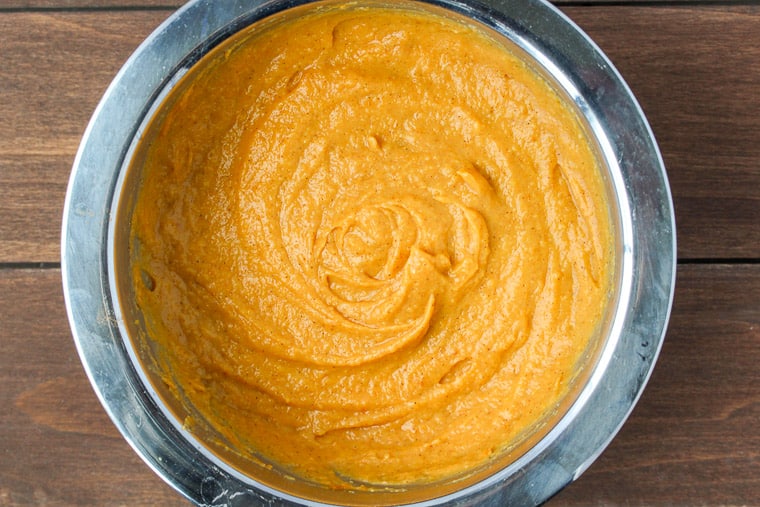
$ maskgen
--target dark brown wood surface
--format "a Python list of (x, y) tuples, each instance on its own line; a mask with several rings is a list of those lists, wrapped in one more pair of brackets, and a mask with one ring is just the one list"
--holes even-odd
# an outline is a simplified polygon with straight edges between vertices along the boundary
[[(676, 211), (679, 261), (676, 296), (670, 326), (660, 359), (642, 399), (612, 444), (581, 478), (549, 502), (551, 506), (621, 505), (630, 506), (760, 506), (760, 2), (631, 1), (561, 2), (562, 9), (594, 39), (616, 65), (639, 100), (658, 139), (669, 174)], [(111, 424), (88, 383), (67, 325), (60, 279), (60, 222), (67, 179), (81, 135), (104, 90), (129, 54), (181, 2), (153, 0), (1, 0), (0, 7), (0, 383), (0, 506), (31, 505), (188, 505), (143, 464)]]

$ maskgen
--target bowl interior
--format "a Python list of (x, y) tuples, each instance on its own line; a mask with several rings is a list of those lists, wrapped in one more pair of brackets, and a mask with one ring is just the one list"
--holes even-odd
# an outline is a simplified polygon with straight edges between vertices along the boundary
[[(141, 165), (146, 155), (145, 150), (167, 110), (199, 71), (240, 37), (236, 26), (187, 56), (146, 108), (142, 123), (136, 131), (121, 168), (112, 199), (112, 220), (107, 239), (110, 286), (113, 292), (115, 315), (136, 373), (154, 403), (151, 408), (154, 417), (164, 419), (197, 450), (201, 466), (220, 467), (244, 483), (266, 491), (280, 492), (285, 495), (325, 503), (371, 505), (397, 504), (426, 501), (466, 490), (483, 481), (507, 481), (529, 462), (540, 457), (543, 449), (560, 437), (596, 387), (617, 342), (628, 301), (627, 294), (632, 268), (628, 255), (631, 250), (631, 218), (622, 176), (616, 160), (611, 156), (608, 142), (581, 94), (563, 72), (535, 50), (527, 40), (509, 26), (483, 24), (482, 28), (507, 49), (520, 57), (553, 88), (575, 113), (593, 148), (603, 174), (615, 243), (615, 264), (612, 285), (613, 289), (605, 316), (578, 366), (569, 391), (543, 419), (505, 452), (479, 469), (443, 482), (373, 491), (356, 490), (334, 491), (295, 477), (262, 458), (236, 452), (182, 397), (168, 388), (164, 379), (172, 373), (166, 371), (136, 303), (131, 280), (133, 247), (130, 241), (130, 222), (141, 180)], [(429, 4), (403, 4), (403, 8), (424, 9), (451, 17), (468, 24), (479, 23), (482, 13), (463, 13)], [(315, 7), (307, 5), (289, 9), (267, 17), (263, 23), (271, 26)], [(192, 433), (185, 428), (185, 420), (195, 419)], [(259, 22), (253, 29), (260, 29), (263, 25)], [(242, 27), (248, 23), (236, 21)]]

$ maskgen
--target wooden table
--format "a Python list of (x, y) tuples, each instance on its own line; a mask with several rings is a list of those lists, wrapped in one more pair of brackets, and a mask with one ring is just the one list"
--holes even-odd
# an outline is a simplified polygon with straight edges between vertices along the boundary
[[(670, 177), (678, 224), (678, 264), (676, 297), (666, 342), (646, 392), (625, 426), (607, 450), (581, 478), (549, 502), (550, 506), (579, 505), (760, 505), (760, 1), (725, 1), (590, 0), (560, 4), (561, 9), (591, 35), (617, 66), (640, 101), (658, 139)], [(188, 505), (141, 462), (112, 425), (95, 396), (80, 365), (66, 319), (60, 279), (59, 233), (62, 207), (69, 171), (82, 133), (102, 93), (127, 56), (178, 4), (177, 0), (2, 0), (0, 7), (0, 386), (0, 505)]]

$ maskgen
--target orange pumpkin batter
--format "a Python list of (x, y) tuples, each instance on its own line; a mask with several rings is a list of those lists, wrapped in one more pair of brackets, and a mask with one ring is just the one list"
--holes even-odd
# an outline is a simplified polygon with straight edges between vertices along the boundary
[(612, 228), (598, 163), (574, 115), (552, 89), (512, 53), (476, 28), (411, 8), (333, 8), (245, 34), (212, 53), (208, 62), (189, 74), (143, 146), (146, 156), (132, 223), (132, 265), (137, 301), (160, 352), (163, 379), (240, 453), (258, 457), (291, 473), (334, 488), (428, 482), (469, 471), (501, 452), (554, 407), (565, 392), (607, 307), (613, 268)]

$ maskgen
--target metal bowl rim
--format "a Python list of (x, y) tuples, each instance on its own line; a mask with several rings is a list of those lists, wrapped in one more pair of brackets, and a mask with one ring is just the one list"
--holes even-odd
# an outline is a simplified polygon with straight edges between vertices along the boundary
[[(671, 198), (662, 158), (644, 114), (622, 78), (599, 48), (563, 14), (543, 0), (494, 1), (488, 3), (428, 0), (432, 4), (467, 14), (501, 32), (509, 22), (509, 29), (523, 30), (521, 41), (544, 66), (557, 66), (562, 76), (572, 75), (564, 86), (589, 86), (584, 78), (561, 66), (572, 66), (575, 53), (535, 34), (537, 30), (561, 27), (573, 50), (593, 56), (604, 77), (613, 84), (617, 99), (625, 99), (626, 128), (633, 122), (638, 138), (626, 143), (625, 134), (607, 124), (599, 128), (619, 144), (604, 147), (620, 166), (621, 181), (614, 183), (626, 192), (624, 200), (637, 219), (626, 242), (623, 262), (631, 274), (625, 276), (623, 292), (628, 307), (619, 322), (619, 331), (629, 349), (634, 341), (646, 342), (645, 351), (622, 350), (618, 343), (604, 353), (605, 368), (601, 367), (566, 421), (519, 462), (519, 478), (504, 470), (466, 489), (416, 505), (435, 505), (450, 502), (472, 505), (498, 496), (540, 504), (581, 474), (605, 448), (628, 417), (647, 382), (660, 351), (671, 309), (675, 282), (675, 223)], [(255, 11), (262, 15), (305, 2), (226, 0), (220, 1), (194, 0), (173, 14), (140, 46), (117, 75), (96, 110), (85, 133), (72, 170), (64, 208), (61, 266), (66, 307), (77, 349), (91, 383), (111, 419), (136, 452), (159, 475), (188, 499), (200, 504), (209, 503), (209, 492), (240, 481), (241, 491), (262, 501), (276, 499), (291, 503), (317, 504), (246, 481), (220, 463), (207, 463), (208, 469), (197, 475), (185, 454), (162, 448), (155, 440), (186, 438), (178, 427), (168, 428), (145, 410), (146, 397), (156, 397), (129, 362), (110, 284), (108, 238), (115, 219), (110, 210), (126, 154), (141, 121), (135, 121), (147, 112), (144, 95), (125, 99), (142, 65), (156, 65), (157, 51), (166, 49), (167, 42), (197, 26), (188, 27), (188, 19), (216, 20), (194, 34), (196, 38), (170, 48), (186, 62), (190, 52), (205, 53), (215, 38), (226, 37), (224, 30)], [(588, 408), (612, 402), (624, 387), (631, 393), (619, 407), (605, 411), (601, 434), (589, 435), (579, 422), (592, 420), (601, 414)], [(590, 121), (605, 120), (610, 106), (584, 88), (576, 92)], [(163, 73), (140, 85), (149, 102), (154, 102), (166, 83), (178, 71), (179, 61), (172, 67), (160, 62)], [(656, 196), (654, 210), (641, 202), (643, 193), (652, 191)], [(627, 373), (621, 378), (608, 376), (609, 363)], [(598, 394), (609, 387), (606, 399)], [(636, 166), (625, 166), (628, 157)]]

